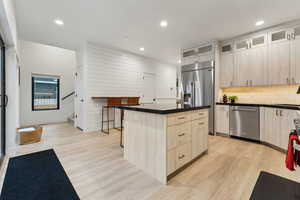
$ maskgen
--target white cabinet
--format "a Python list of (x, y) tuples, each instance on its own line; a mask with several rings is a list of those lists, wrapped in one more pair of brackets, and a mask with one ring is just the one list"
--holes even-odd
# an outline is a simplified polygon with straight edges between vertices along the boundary
[(218, 133), (229, 134), (229, 106), (227, 105), (217, 105), (216, 108), (216, 132)]
[(291, 82), (293, 84), (299, 84), (300, 82), (300, 26), (299, 26), (292, 29), (291, 37), (291, 74), (290, 72)]
[(194, 159), (200, 155), (205, 151), (207, 150), (208, 146), (208, 118), (204, 118), (192, 121), (192, 159)]
[(288, 34), (289, 35), (287, 30), (282, 30), (270, 33), (269, 58), (268, 77), (269, 85), (283, 85), (290, 84), (290, 42), (288, 38)]
[(264, 108), (264, 116), (260, 117), (264, 119), (261, 122), (262, 131), (261, 134), (262, 141), (281, 148), (282, 149), (287, 150), (289, 134), (292, 129), (294, 129), (294, 126), (293, 121), (296, 117), (296, 111), (292, 110), (285, 109), (269, 108)]
[(234, 67), (236, 76), (234, 83), (235, 86), (261, 86), (267, 84), (266, 78), (267, 66), (268, 68), (267, 61), (267, 37), (266, 33), (261, 35), (254, 36), (250, 38), (238, 41), (235, 44), (235, 51), (234, 55), (235, 63), (234, 61), (235, 66)]
[(300, 84), (300, 25), (288, 28), (284, 28), (269, 32), (266, 32), (262, 34), (250, 35), (241, 39), (237, 39), (229, 45), (225, 44), (221, 46), (220, 66), (220, 87), (223, 88), (249, 86), (264, 86), (298, 84)]
[(220, 87), (223, 88), (228, 88), (233, 86), (234, 76), (234, 57), (232, 49), (232, 44), (230, 43), (228, 44), (226, 44), (222, 45), (220, 60)]

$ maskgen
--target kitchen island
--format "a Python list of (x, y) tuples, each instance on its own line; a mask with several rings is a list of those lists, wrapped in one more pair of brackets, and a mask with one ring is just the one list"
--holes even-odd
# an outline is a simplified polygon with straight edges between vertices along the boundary
[(192, 163), (208, 150), (208, 112), (209, 106), (199, 107), (184, 106), (179, 104), (147, 104), (149, 105), (131, 106), (119, 106), (117, 107), (124, 110), (124, 158), (165, 185), (169, 179), (170, 179)]

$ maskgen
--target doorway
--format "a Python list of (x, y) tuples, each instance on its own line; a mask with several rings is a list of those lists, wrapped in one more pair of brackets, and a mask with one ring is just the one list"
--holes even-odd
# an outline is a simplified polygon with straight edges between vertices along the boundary
[(144, 73), (143, 76), (143, 92), (142, 96), (141, 103), (150, 104), (155, 102), (156, 94), (155, 95), (156, 85), (156, 78), (155, 74), (149, 73)]
[(5, 118), (6, 116), (5, 114), (6, 112), (7, 98), (5, 90), (5, 47), (4, 42), (2, 39), (1, 34), (0, 37), (0, 103), (1, 101), (0, 110), (0, 158), (1, 164), (5, 154), (5, 133), (6, 127), (5, 128), (6, 122)]

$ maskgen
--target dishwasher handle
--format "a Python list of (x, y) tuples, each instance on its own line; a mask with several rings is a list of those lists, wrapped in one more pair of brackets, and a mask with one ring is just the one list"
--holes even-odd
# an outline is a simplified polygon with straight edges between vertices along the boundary
[(250, 109), (242, 108), (244, 109), (236, 108), (231, 110), (234, 111), (238, 111), (251, 112), (256, 112), (259, 110), (255, 109), (252, 109), (248, 108)]

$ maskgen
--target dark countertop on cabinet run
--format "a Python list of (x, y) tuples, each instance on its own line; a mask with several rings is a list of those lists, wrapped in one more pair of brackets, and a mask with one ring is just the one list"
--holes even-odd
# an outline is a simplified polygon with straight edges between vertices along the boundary
[(174, 113), (185, 112), (195, 110), (207, 109), (211, 107), (209, 106), (194, 106), (178, 104), (141, 104), (143, 105), (135, 106), (115, 106), (116, 108), (120, 108), (120, 109), (137, 111), (150, 113), (159, 114), (169, 114)]
[(244, 103), (216, 103), (217, 105), (221, 105), (238, 106), (245, 106), (262, 107), (266, 107), (282, 109), (283, 109), (300, 110), (300, 105), (288, 104), (260, 104)]

